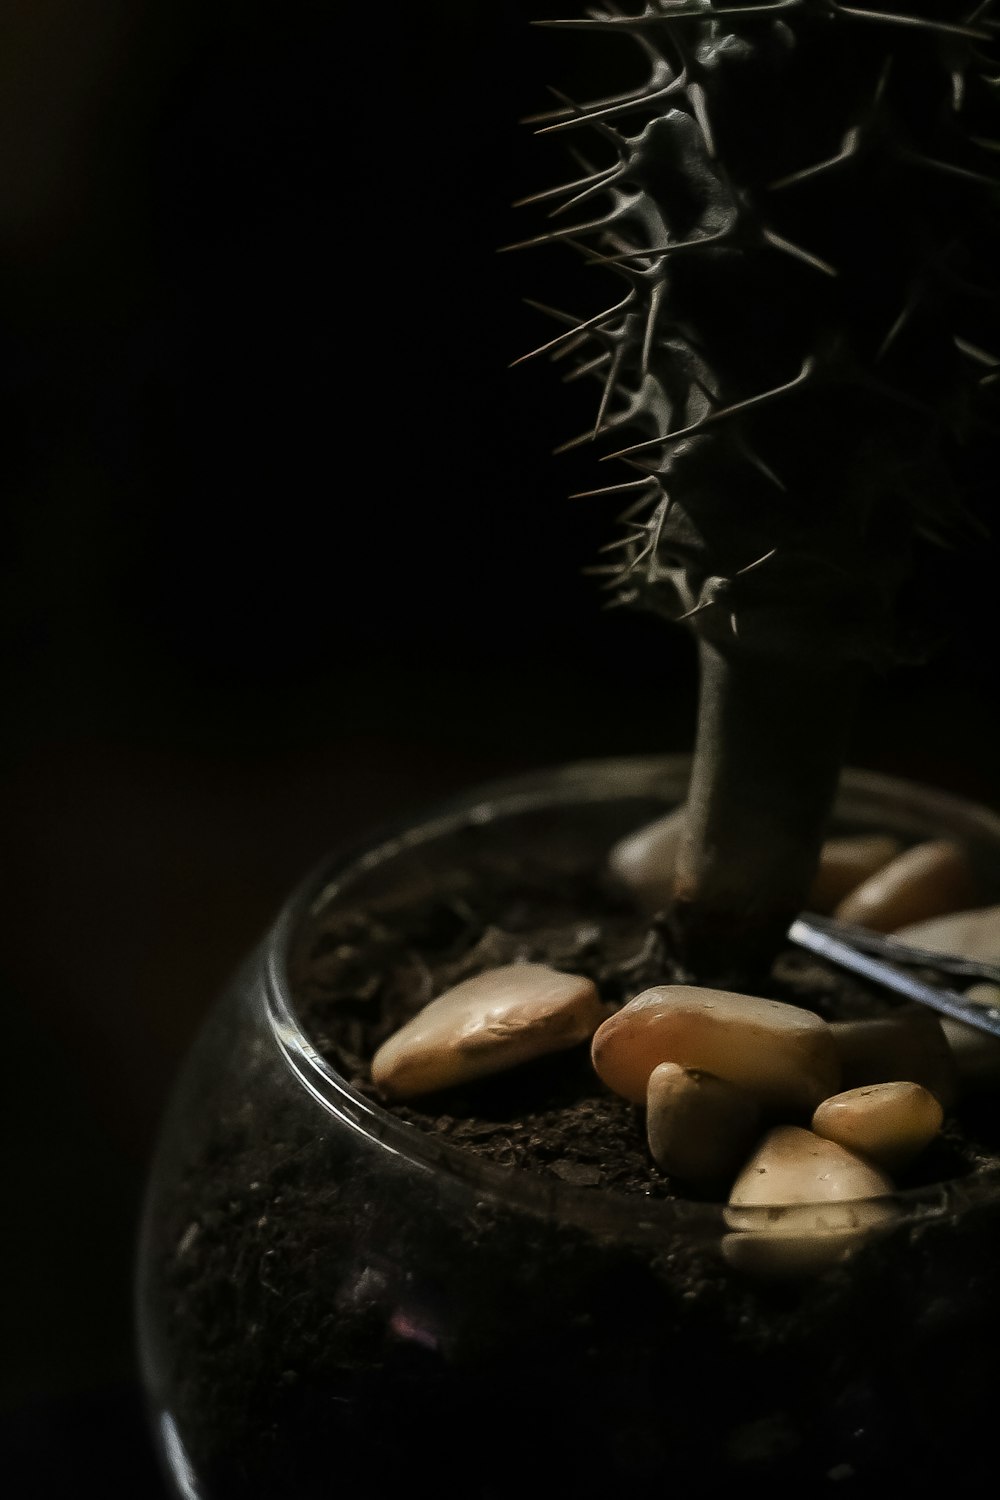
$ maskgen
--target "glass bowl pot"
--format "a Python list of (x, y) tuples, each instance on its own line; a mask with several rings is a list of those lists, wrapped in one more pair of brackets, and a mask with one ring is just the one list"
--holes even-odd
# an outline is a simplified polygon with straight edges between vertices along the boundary
[[(683, 756), (574, 765), (485, 788), (333, 858), (291, 900), (208, 1019), (175, 1091), (162, 1131), (146, 1200), (137, 1285), (142, 1370), (165, 1467), (178, 1496), (200, 1500), (328, 1500), (355, 1485), (371, 1496), (403, 1495), (418, 1487), (466, 1500), (507, 1500), (515, 1495), (603, 1496), (624, 1484), (696, 1485), (696, 1494), (753, 1478), (805, 1487), (802, 1493), (864, 1494), (887, 1481), (924, 1488), (993, 1475), (994, 1361), (1000, 1344), (1000, 1180), (992, 1167), (896, 1195), (879, 1231), (800, 1275), (760, 1275), (754, 1256), (735, 1255), (733, 1228), (721, 1203), (653, 1201), (505, 1169), (442, 1144), (358, 1093), (323, 1060), (298, 1021), (288, 974), (319, 915), (331, 908), (389, 910), (482, 850), (520, 855), (539, 850), (566, 868), (600, 867), (620, 836), (683, 800), (689, 762)], [(1000, 818), (968, 802), (882, 776), (845, 773), (834, 828), (960, 840), (978, 867), (985, 900), (1000, 900)], [(741, 1212), (736, 1248), (758, 1229), (767, 1242), (768, 1210)]]

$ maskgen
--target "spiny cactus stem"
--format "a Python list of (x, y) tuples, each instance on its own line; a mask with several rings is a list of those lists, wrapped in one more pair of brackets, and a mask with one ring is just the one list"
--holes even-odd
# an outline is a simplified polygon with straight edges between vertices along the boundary
[(626, 463), (638, 477), (622, 483), (624, 535), (605, 546), (593, 570), (614, 607), (631, 603), (690, 626), (703, 642), (703, 688), (688, 836), (679, 871), (677, 931), (692, 977), (741, 983), (768, 960), (803, 901), (823, 832), (858, 678), (868, 666), (889, 665), (909, 640), (903, 586), (918, 537), (953, 542), (972, 531), (964, 494), (983, 442), (997, 435), (998, 323), (997, 0), (632, 0), (588, 0), (585, 18), (540, 22), (606, 39), (617, 33), (642, 60), (639, 87), (580, 104), (558, 90), (544, 130), (596, 134), (601, 168), (565, 134), (576, 180), (539, 196), (561, 216), (526, 244), (567, 246), (627, 288), (623, 301), (586, 321), (556, 313), (564, 331), (538, 351), (602, 385), (595, 426), (555, 451), (613, 432), (602, 460)]
[(711, 643), (702, 642), (700, 706), (693, 769), (687, 804), (685, 836), (678, 857), (675, 906), (669, 921), (685, 968), (700, 981), (745, 983), (767, 964), (792, 919), (802, 909), (815, 868), (836, 784), (860, 674), (853, 668), (818, 670), (805, 664), (738, 652), (725, 656)]

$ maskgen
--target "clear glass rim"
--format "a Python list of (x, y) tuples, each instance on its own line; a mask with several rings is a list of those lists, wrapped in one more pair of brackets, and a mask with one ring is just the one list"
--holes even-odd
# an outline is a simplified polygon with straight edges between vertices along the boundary
[[(300, 885), (285, 904), (265, 942), (265, 1020), (287, 1067), (322, 1111), (418, 1170), (440, 1173), (484, 1197), (597, 1230), (662, 1241), (665, 1232), (698, 1231), (714, 1239), (733, 1232), (723, 1203), (681, 1199), (655, 1200), (611, 1190), (573, 1186), (520, 1169), (503, 1167), (437, 1140), (399, 1119), (351, 1086), (320, 1054), (297, 1019), (288, 975), (291, 948), (302, 921), (363, 873), (408, 848), (472, 823), (483, 824), (533, 809), (632, 796), (683, 795), (690, 764), (689, 755), (611, 758), (573, 763), (480, 785), (432, 807), (416, 818), (400, 819), (332, 852)], [(899, 778), (847, 768), (841, 777), (841, 794), (875, 818), (888, 800), (894, 812), (946, 826), (956, 835), (994, 846), (1000, 860), (1000, 815), (959, 796)], [(881, 1201), (893, 1208), (893, 1222), (911, 1224), (953, 1216), (980, 1203), (1000, 1200), (1000, 1172), (984, 1172), (894, 1193)], [(738, 1211), (741, 1230), (773, 1228), (772, 1209)]]

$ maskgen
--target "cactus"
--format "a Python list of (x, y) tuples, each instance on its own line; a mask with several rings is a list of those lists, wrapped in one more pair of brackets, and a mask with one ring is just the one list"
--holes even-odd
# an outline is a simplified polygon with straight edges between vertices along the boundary
[(647, 0), (637, 15), (604, 0), (584, 18), (538, 23), (593, 32), (603, 48), (622, 36), (641, 54), (649, 74), (624, 95), (581, 105), (564, 97), (542, 126), (585, 145), (574, 181), (536, 196), (556, 205), (552, 229), (522, 244), (565, 243), (619, 279), (612, 306), (582, 319), (554, 311), (564, 328), (544, 349), (576, 355), (579, 371), (604, 383), (592, 437), (614, 434), (607, 456), (631, 465), (629, 477), (588, 492), (625, 494), (624, 535), (609, 543), (602, 570), (614, 603), (633, 603), (689, 625), (699, 638), (701, 689), (694, 767), (671, 921), (688, 972), (717, 979), (766, 961), (804, 897), (817, 857), (860, 679), (901, 653), (899, 590), (924, 542), (951, 542), (980, 523), (966, 501), (971, 458), (997, 436), (1000, 387), (1000, 30), (994, 0), (888, 0), (886, 11), (824, 0)]

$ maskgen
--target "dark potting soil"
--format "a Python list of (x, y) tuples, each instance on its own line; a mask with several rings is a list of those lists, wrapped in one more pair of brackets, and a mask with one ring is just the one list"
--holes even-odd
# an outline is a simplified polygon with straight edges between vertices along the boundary
[[(320, 919), (309, 946), (298, 958), (293, 978), (302, 1023), (326, 1060), (355, 1087), (408, 1124), (504, 1167), (520, 1168), (578, 1186), (664, 1199), (694, 1196), (691, 1185), (673, 1181), (655, 1166), (646, 1147), (643, 1111), (610, 1092), (595, 1075), (585, 1044), (450, 1090), (404, 1103), (382, 1102), (371, 1080), (370, 1063), (376, 1049), (437, 994), (489, 968), (520, 962), (542, 963), (593, 979), (603, 1000), (620, 1006), (649, 986), (677, 982), (679, 974), (661, 923), (638, 911), (627, 895), (596, 873), (559, 870), (523, 862), (479, 861), (452, 875), (450, 888), (384, 913), (331, 911)], [(829, 1020), (854, 1020), (885, 1014), (901, 1004), (885, 991), (788, 946), (754, 993), (809, 1008)], [(952, 1178), (1000, 1159), (1000, 1110), (991, 1098), (978, 1099), (949, 1117), (937, 1141), (896, 1180), (904, 1188)]]

